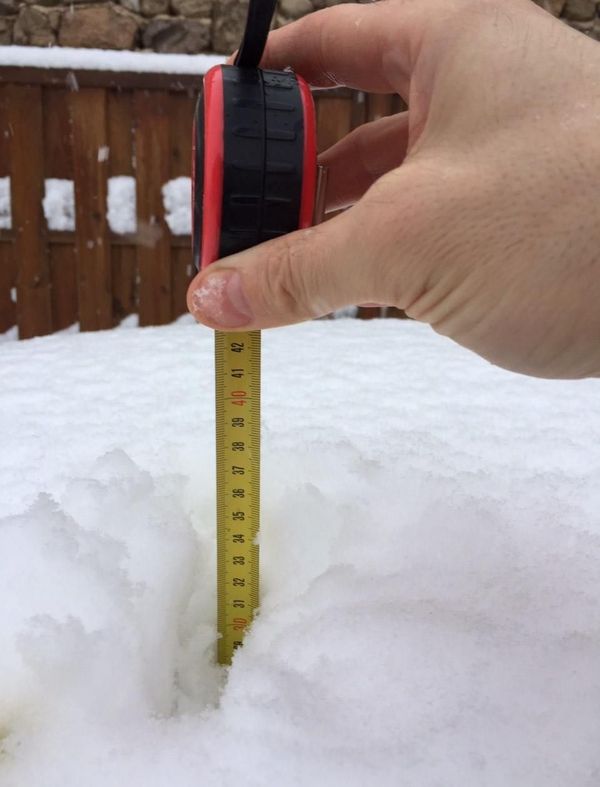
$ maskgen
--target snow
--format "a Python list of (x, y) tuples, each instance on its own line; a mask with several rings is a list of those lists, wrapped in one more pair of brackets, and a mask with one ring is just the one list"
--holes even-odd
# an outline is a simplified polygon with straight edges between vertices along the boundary
[(74, 182), (66, 179), (48, 178), (45, 182), (45, 195), (43, 201), (43, 208), (49, 230), (66, 231), (75, 231), (75, 209)]
[(600, 442), (599, 381), (555, 382), (528, 379), (496, 369), (418, 324), (394, 320), (328, 320), (264, 333), (262, 611), (229, 672), (213, 662), (215, 614), (212, 333), (186, 319), (176, 326), (57, 336), (0, 344), (0, 597), (0, 784), (4, 787), (222, 787), (226, 785), (472, 787), (596, 787), (600, 773)]
[(171, 180), (164, 184), (162, 188), (163, 203), (165, 211), (165, 219), (172, 234), (177, 235), (190, 235), (192, 230), (191, 203), (191, 178), (182, 176)]
[(10, 177), (6, 176), (0, 178), (0, 229), (10, 229), (12, 225), (10, 190)]
[(107, 201), (108, 205), (107, 218), (111, 230), (118, 234), (134, 233), (137, 227), (136, 210), (136, 185), (135, 178), (131, 176), (113, 176), (108, 179)]
[(109, 71), (122, 72), (202, 75), (215, 65), (226, 63), (226, 56), (203, 54), (194, 55), (172, 54), (162, 54), (150, 52), (139, 52), (59, 47), (36, 47), (12, 46), (0, 46), (0, 66), (20, 66), (42, 68)]
[[(131, 176), (111, 176), (107, 183), (107, 219), (111, 230), (118, 234), (135, 233), (137, 224), (136, 213), (136, 185), (135, 178)], [(43, 201), (44, 214), (50, 230), (67, 231), (75, 231), (75, 205), (74, 182), (66, 179), (48, 178), (45, 182), (45, 195)], [(187, 177), (180, 177), (169, 181), (161, 188), (166, 221), (173, 235), (191, 235), (191, 179)], [(12, 225), (10, 207), (10, 177), (0, 178), (0, 227), (10, 229)], [(100, 148), (98, 157), (107, 155), (107, 148)]]
[(5, 332), (0, 334), (0, 343), (7, 341), (14, 341), (18, 340), (18, 330), (17, 326), (14, 326)]

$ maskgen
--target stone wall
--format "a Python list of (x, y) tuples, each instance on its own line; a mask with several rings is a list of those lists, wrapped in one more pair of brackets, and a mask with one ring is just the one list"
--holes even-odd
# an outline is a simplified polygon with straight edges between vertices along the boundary
[[(239, 43), (244, 24), (248, 0), (110, 0), (102, 2), (86, 0), (0, 0), (0, 44), (51, 46), (91, 47), (123, 50), (144, 49), (162, 52), (196, 53), (203, 52), (230, 53)], [(540, 5), (584, 33), (600, 40), (600, 0), (534, 0)], [(279, 0), (275, 24), (279, 26), (319, 8), (347, 0)]]

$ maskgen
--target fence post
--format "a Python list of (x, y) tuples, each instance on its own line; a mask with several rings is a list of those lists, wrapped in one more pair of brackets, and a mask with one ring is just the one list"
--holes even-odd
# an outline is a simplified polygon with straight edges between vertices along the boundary
[(15, 285), (16, 279), (16, 273), (14, 261), (14, 256), (13, 243), (9, 241), (0, 243), (0, 333), (4, 333), (15, 325), (16, 317), (16, 308), (11, 296), (12, 289)]
[[(45, 177), (73, 180), (73, 155), (72, 130), (69, 103), (69, 91), (65, 88), (43, 88), (43, 96)], [(65, 241), (61, 243), (53, 242), (50, 235), (49, 250), (53, 331), (60, 331), (78, 322), (77, 263), (74, 240), (74, 235), (65, 233)]]
[[(109, 163), (109, 176), (133, 176), (133, 126), (132, 92), (111, 90), (107, 96), (108, 128), (110, 152)], [(116, 321), (120, 321), (130, 314), (137, 312), (137, 265), (135, 245), (133, 241), (127, 244), (113, 244), (111, 253), (112, 263), (113, 308)]]
[(318, 147), (320, 152), (324, 151), (341, 139), (352, 129), (352, 102), (349, 96), (329, 96), (325, 93), (317, 94), (316, 108), (317, 112), (318, 140)]
[(44, 180), (42, 94), (40, 86), (6, 85), (5, 90), (5, 108), (9, 135), (12, 217), (14, 237), (14, 252), (18, 266), (17, 289), (17, 319), (20, 339), (52, 333), (52, 320), (47, 233), (42, 204), (44, 192)]
[[(12, 235), (3, 238), (3, 233), (0, 229), (0, 333), (3, 333), (14, 326), (16, 322), (16, 305), (12, 297), (12, 291), (16, 284), (16, 271), (15, 267)], [(9, 137), (5, 93), (5, 87), (0, 84), (0, 178), (6, 177), (10, 174)]]
[(168, 227), (165, 222), (161, 188), (169, 179), (170, 140), (167, 96), (157, 91), (139, 90), (134, 92), (136, 184), (137, 188), (137, 255), (140, 280), (139, 287), (139, 311), (140, 325), (167, 324), (172, 318), (171, 246)]
[[(195, 108), (195, 93), (172, 93), (168, 96), (170, 104), (171, 132), (170, 177), (190, 176), (192, 152), (192, 131)], [(188, 243), (180, 246), (179, 239), (174, 239), (176, 244), (171, 246), (171, 255), (173, 319), (187, 312), (186, 297), (187, 288), (194, 275), (191, 241), (190, 237)], [(200, 86), (200, 78), (197, 85)]]
[(83, 88), (71, 93), (70, 102), (73, 136), (73, 157), (75, 190), (76, 244), (80, 327), (83, 331), (104, 329), (113, 327), (110, 244), (106, 215), (106, 198), (109, 148), (108, 143), (106, 111), (106, 90), (102, 88)]

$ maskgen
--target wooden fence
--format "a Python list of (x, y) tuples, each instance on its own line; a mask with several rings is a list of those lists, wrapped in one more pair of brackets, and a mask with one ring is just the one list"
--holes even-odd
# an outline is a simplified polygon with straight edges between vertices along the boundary
[[(0, 177), (11, 176), (12, 229), (0, 229), (0, 333), (17, 324), (20, 339), (56, 332), (78, 322), (82, 331), (111, 328), (131, 313), (138, 313), (140, 325), (167, 324), (186, 311), (185, 293), (192, 274), (190, 237), (171, 234), (165, 220), (161, 188), (170, 179), (190, 175), (192, 119), (201, 78), (181, 75), (122, 73), (0, 67)], [(319, 143), (322, 151), (360, 123), (395, 112), (400, 107), (393, 97), (338, 91), (316, 93)], [(108, 177), (123, 175), (135, 177), (137, 197), (137, 233), (122, 236), (111, 231), (106, 216)], [(73, 232), (49, 231), (42, 206), (45, 178), (73, 180), (75, 195), (75, 228)], [(374, 316), (378, 310), (363, 310), (362, 317)]]

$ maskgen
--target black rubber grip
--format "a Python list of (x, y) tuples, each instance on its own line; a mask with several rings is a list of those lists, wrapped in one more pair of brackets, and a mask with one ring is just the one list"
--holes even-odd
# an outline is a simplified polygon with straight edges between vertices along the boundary
[(223, 194), (219, 256), (224, 257), (298, 229), (301, 202), (304, 149), (303, 107), (298, 83), (293, 73), (223, 66), (224, 123)]

